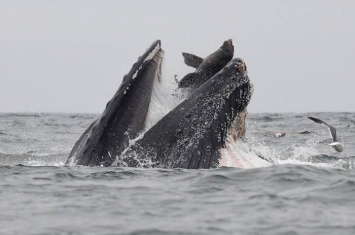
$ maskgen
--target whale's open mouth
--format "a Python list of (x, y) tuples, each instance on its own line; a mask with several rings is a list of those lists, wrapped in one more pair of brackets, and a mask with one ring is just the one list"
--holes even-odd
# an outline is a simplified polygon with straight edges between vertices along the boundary
[[(159, 41), (155, 41), (132, 67), (128, 74), (124, 76), (123, 82), (114, 96), (107, 104), (106, 108), (100, 117), (92, 123), (75, 144), (66, 164), (72, 164), (94, 166), (102, 165), (108, 166), (117, 161), (117, 165), (135, 167), (143, 165), (149, 166), (173, 168), (210, 168), (222, 165), (224, 156), (235, 157), (238, 152), (233, 152), (233, 148), (238, 150), (238, 146), (230, 145), (238, 137), (239, 125), (236, 120), (245, 110), (251, 98), (253, 87), (250, 82), (244, 60), (237, 58), (233, 59), (221, 70), (201, 86), (189, 97), (160, 119), (153, 120), (152, 116), (156, 115), (158, 109), (165, 100), (156, 97), (160, 92), (156, 90), (161, 80), (162, 65), (164, 54)], [(145, 135), (140, 135), (143, 131)]]

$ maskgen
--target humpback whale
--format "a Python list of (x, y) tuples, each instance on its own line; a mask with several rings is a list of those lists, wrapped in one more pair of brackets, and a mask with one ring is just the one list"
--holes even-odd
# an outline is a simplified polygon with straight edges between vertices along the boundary
[(234, 52), (234, 48), (231, 38), (230, 40), (225, 41), (221, 47), (216, 51), (208, 56), (204, 59), (201, 58), (195, 55), (183, 52), (184, 61), (186, 65), (196, 68), (195, 72), (187, 74), (180, 80), (178, 84), (179, 88), (189, 88), (192, 92), (195, 90), (213, 76), (229, 63), (233, 56)]
[(231, 151), (224, 151), (228, 144), (228, 139), (238, 131), (238, 117), (246, 108), (250, 100), (253, 90), (253, 86), (250, 82), (246, 68), (246, 66), (239, 66), (246, 63), (241, 59), (237, 58), (231, 61), (228, 65), (206, 82), (189, 97), (181, 103), (159, 121), (139, 138), (117, 158), (115, 165), (122, 166), (137, 167), (141, 166), (172, 168), (186, 168), (190, 169), (219, 167), (224, 161), (225, 155), (231, 153)]
[(158, 39), (145, 52), (132, 67), (128, 74), (125, 75), (121, 85), (111, 100), (108, 102), (104, 111), (100, 117), (92, 123), (75, 144), (65, 165), (77, 165), (96, 166), (100, 165), (104, 166), (108, 166), (112, 164), (118, 155), (121, 155), (122, 151), (127, 148), (130, 139), (136, 138), (144, 129), (146, 125), (148, 111), (150, 104), (153, 85), (156, 80), (160, 80), (161, 76), (161, 68), (164, 52), (161, 48), (161, 43)]
[(245, 134), (245, 126), (246, 108), (251, 98), (253, 91), (253, 86), (249, 79), (245, 63), (241, 58), (234, 59), (211, 78), (202, 84), (196, 91), (167, 114), (156, 122), (151, 122), (149, 117), (157, 104), (153, 96), (157, 91), (154, 84), (161, 79), (161, 70), (164, 53), (159, 40), (152, 44), (133, 66), (129, 73), (125, 75), (122, 84), (114, 96), (108, 103), (102, 115), (90, 125), (75, 144), (65, 165), (107, 166), (114, 165), (121, 166), (142, 167), (187, 168), (191, 169), (202, 168), (211, 168), (221, 166), (256, 167), (252, 164), (257, 162), (257, 166), (266, 166), (272, 164), (266, 160), (257, 156), (241, 157), (237, 139)]

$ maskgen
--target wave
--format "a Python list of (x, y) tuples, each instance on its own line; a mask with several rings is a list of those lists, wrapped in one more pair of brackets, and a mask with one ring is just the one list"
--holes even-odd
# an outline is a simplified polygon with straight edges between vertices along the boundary
[(11, 166), (21, 164), (27, 166), (63, 166), (65, 162), (68, 155), (67, 153), (63, 154), (52, 154), (36, 153), (36, 151), (28, 151), (27, 153), (21, 154), (12, 154), (0, 152), (0, 156), (1, 160), (0, 165), (4, 166), (5, 165)]

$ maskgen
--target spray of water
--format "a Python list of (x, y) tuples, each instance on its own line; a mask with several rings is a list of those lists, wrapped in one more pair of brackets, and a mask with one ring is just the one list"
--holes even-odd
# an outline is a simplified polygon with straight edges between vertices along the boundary
[[(333, 156), (329, 156), (321, 153), (319, 149), (323, 144), (324, 140), (327, 140), (329, 133), (323, 130), (320, 135), (316, 134), (312, 135), (308, 135), (306, 140), (304, 140), (305, 136), (295, 138), (288, 136), (289, 139), (277, 139), (271, 135), (261, 135), (259, 124), (256, 122), (248, 122), (248, 127), (249, 133), (247, 136), (250, 147), (250, 151), (256, 152), (275, 164), (285, 164), (306, 165), (310, 165), (320, 167), (330, 167), (346, 169), (352, 169), (353, 165), (351, 158), (345, 159), (337, 158)], [(290, 138), (292, 142), (290, 144)]]

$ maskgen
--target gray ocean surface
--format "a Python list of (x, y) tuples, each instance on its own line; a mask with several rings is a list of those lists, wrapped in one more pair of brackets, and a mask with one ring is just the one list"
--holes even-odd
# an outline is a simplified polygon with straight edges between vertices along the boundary
[[(0, 234), (142, 234), (344, 234), (355, 234), (355, 173), (354, 169), (355, 153), (355, 128), (347, 128), (348, 125), (355, 122), (355, 113), (259, 114), (249, 114), (247, 141), (254, 150), (276, 162), (272, 167), (252, 169), (223, 168), (204, 170), (166, 169), (143, 169), (112, 167), (65, 167), (64, 164), (74, 143), (98, 114), (8, 113), (1, 113), (0, 120)], [(345, 151), (337, 154), (327, 143), (332, 143), (328, 129), (307, 119), (307, 115), (315, 116), (337, 127), (339, 135), (344, 135)], [(272, 132), (288, 132), (284, 138), (275, 138)], [(312, 132), (303, 136), (296, 133), (307, 130)]]

